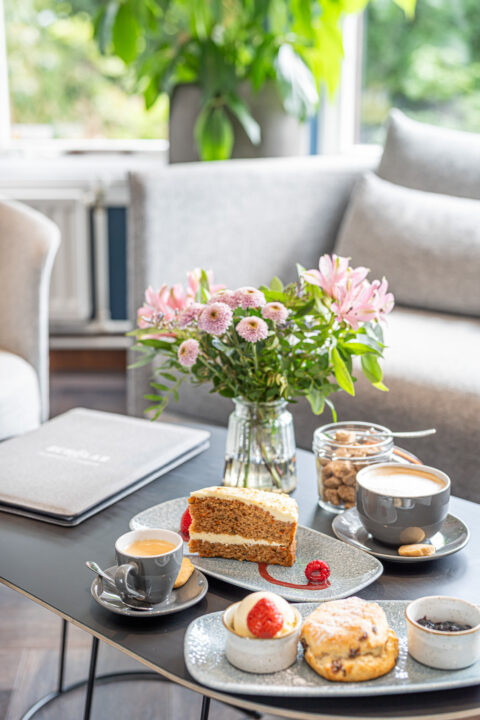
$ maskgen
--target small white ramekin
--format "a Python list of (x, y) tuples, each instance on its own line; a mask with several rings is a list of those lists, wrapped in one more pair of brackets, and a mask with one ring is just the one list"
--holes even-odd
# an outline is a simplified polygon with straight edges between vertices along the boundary
[[(407, 632), (408, 638), (408, 651), (413, 658), (425, 665), (438, 669), (453, 670), (468, 667), (480, 659), (480, 608), (473, 604), (458, 598), (443, 596), (427, 596), (411, 602), (406, 609)], [(471, 629), (458, 632), (444, 632), (427, 628), (421, 625), (417, 621), (425, 616), (434, 622), (451, 621), (471, 625)]]
[(293, 630), (281, 637), (269, 639), (241, 637), (232, 628), (233, 614), (240, 603), (238, 602), (226, 608), (222, 618), (226, 631), (226, 656), (230, 663), (241, 670), (252, 673), (266, 674), (281, 671), (292, 665), (296, 660), (298, 649), (298, 644), (302, 622), (301, 615), (297, 609), (293, 608), (296, 618), (296, 624)]

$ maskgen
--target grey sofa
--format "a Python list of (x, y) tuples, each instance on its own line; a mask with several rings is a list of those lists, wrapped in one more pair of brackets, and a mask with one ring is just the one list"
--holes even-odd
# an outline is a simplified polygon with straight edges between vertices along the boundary
[(48, 417), (48, 301), (50, 273), (60, 240), (59, 231), (55, 224), (36, 211), (21, 204), (9, 201), (0, 201), (0, 440), (34, 429)]
[[(274, 274), (287, 281), (294, 277), (296, 261), (307, 267), (316, 267), (320, 255), (350, 241), (358, 218), (351, 206), (345, 219), (345, 212), (360, 178), (378, 165), (354, 156), (236, 161), (222, 163), (175, 166), (154, 174), (133, 174), (131, 180), (129, 267), (129, 308), (133, 320), (146, 286), (183, 281), (187, 269), (197, 266), (214, 269), (216, 280), (230, 287), (267, 282)], [(375, 421), (397, 430), (437, 427), (437, 436), (404, 444), (427, 462), (451, 474), (454, 494), (480, 502), (479, 461), (477, 453), (477, 436), (480, 429), (480, 383), (477, 370), (480, 347), (480, 320), (466, 308), (466, 314), (418, 304), (412, 308), (408, 291), (400, 287), (400, 298), (386, 328), (388, 346), (384, 367), (389, 393), (377, 392), (359, 373), (355, 399), (340, 392), (333, 398), (340, 418)], [(388, 179), (389, 169), (402, 175), (402, 163), (415, 162), (425, 140), (410, 121), (398, 115), (394, 115), (379, 173)], [(202, 389), (184, 386), (179, 403), (169, 410), (191, 417), (225, 425), (232, 403)], [(329, 412), (315, 418), (304, 401), (292, 406), (298, 446), (310, 449), (314, 428), (330, 420)], [(142, 397), (148, 386), (149, 368), (128, 371), (128, 412), (140, 416), (146, 404)], [(467, 158), (459, 171), (471, 181), (457, 184), (463, 197), (475, 198), (480, 186), (475, 153), (468, 142), (473, 163)], [(440, 165), (432, 192), (448, 194), (452, 163), (438, 161), (439, 153), (434, 148), (426, 160)], [(427, 166), (390, 182), (425, 191), (432, 175)], [(451, 146), (466, 141), (462, 134), (447, 135)], [(433, 134), (433, 140), (445, 148), (445, 138)], [(369, 230), (358, 221), (357, 231), (369, 235)], [(429, 242), (428, 228), (418, 243)], [(472, 212), (479, 210), (475, 200), (465, 201), (472, 204)], [(450, 256), (444, 274), (454, 267)], [(415, 287), (422, 285), (422, 275), (414, 282)], [(364, 262), (353, 252), (356, 265)], [(408, 158), (402, 158), (402, 142)], [(472, 260), (480, 271), (477, 255)], [(384, 262), (378, 257), (380, 273)], [(462, 205), (459, 216), (466, 215)]]

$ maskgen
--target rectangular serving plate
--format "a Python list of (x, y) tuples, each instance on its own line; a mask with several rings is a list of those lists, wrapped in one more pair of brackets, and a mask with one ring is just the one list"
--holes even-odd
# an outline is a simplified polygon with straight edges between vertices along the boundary
[[(260, 575), (257, 563), (220, 558), (205, 558), (194, 555), (190, 556), (193, 564), (207, 575), (252, 591), (274, 591), (290, 601), (303, 602), (318, 602), (339, 599), (352, 595), (374, 582), (383, 573), (383, 566), (378, 559), (337, 539), (299, 524), (296, 535), (297, 553), (296, 563), (291, 567), (268, 565), (268, 573), (277, 580), (306, 586), (298, 589), (273, 584)], [(180, 519), (188, 504), (188, 498), (182, 497), (149, 508), (135, 516), (130, 522), (130, 529), (153, 528), (160, 528), (178, 531), (180, 526)], [(307, 580), (304, 573), (306, 565), (315, 558), (319, 558), (327, 562), (331, 568), (330, 586), (323, 589), (315, 589), (307, 586)], [(186, 544), (185, 553), (189, 552)]]
[[(281, 672), (269, 674), (250, 674), (237, 669), (228, 662), (224, 652), (226, 631), (222, 622), (222, 612), (208, 614), (194, 620), (187, 629), (184, 646), (185, 661), (189, 672), (196, 681), (206, 686), (223, 692), (253, 695), (311, 697), (348, 697), (436, 691), (476, 685), (480, 683), (480, 661), (465, 669), (453, 671), (436, 670), (416, 662), (408, 653), (405, 616), (406, 601), (377, 601), (386, 613), (389, 624), (395, 631), (399, 639), (399, 656), (394, 669), (388, 674), (374, 680), (354, 683), (338, 683), (327, 681), (312, 670), (303, 658), (303, 651), (300, 644), (296, 662), (289, 668)], [(317, 603), (305, 603), (296, 605), (303, 619), (317, 607)]]

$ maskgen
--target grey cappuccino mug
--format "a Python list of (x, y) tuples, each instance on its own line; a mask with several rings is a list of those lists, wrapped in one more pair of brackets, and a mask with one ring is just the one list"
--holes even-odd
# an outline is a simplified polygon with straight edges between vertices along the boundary
[[(129, 532), (118, 538), (115, 544), (115, 549), (118, 566), (113, 575), (114, 582), (122, 600), (127, 604), (143, 603), (152, 604), (160, 603), (167, 599), (171, 592), (181, 566), (183, 553), (183, 540), (179, 534), (173, 531), (158, 529), (143, 529)], [(168, 543), (174, 547), (158, 554), (144, 554), (138, 548), (142, 541), (157, 541)], [(135, 542), (137, 551), (131, 549)]]
[(443, 472), (433, 467), (422, 465), (404, 465), (397, 463), (383, 463), (364, 467), (357, 473), (356, 506), (362, 523), (374, 538), (388, 545), (400, 545), (421, 543), (431, 537), (440, 530), (448, 513), (451, 483), (449, 477)]

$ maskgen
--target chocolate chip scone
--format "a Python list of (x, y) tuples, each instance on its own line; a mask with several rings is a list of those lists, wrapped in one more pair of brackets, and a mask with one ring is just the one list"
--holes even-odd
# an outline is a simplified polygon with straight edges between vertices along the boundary
[(305, 659), (318, 674), (331, 681), (344, 682), (355, 682), (373, 679), (388, 673), (395, 665), (398, 654), (398, 640), (396, 634), (388, 625), (384, 610), (377, 604), (353, 597), (344, 600), (325, 602), (307, 617), (302, 628), (301, 637)]

